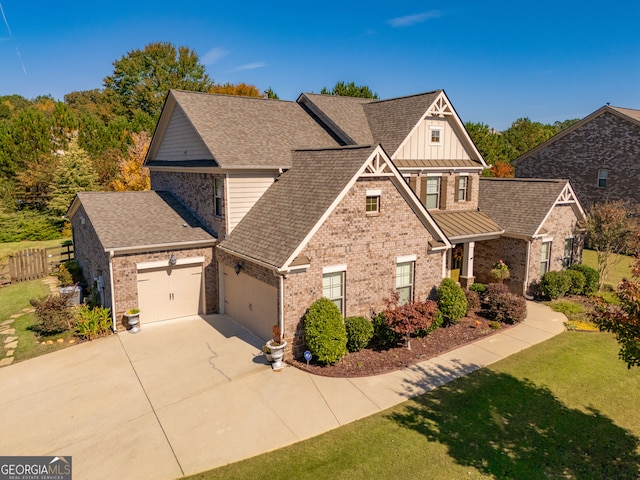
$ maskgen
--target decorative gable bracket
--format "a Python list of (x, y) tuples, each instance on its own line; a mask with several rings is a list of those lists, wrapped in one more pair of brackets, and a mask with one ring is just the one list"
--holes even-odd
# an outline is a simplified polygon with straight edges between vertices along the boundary
[(378, 152), (370, 158), (362, 174), (363, 177), (369, 177), (392, 176), (393, 172), (387, 163), (386, 159)]
[(557, 200), (556, 204), (560, 205), (563, 204), (575, 204), (576, 200), (575, 196), (573, 192), (570, 188), (568, 184), (567, 184), (559, 196)]
[(433, 103), (426, 112), (426, 116), (439, 117), (450, 116), (454, 114), (453, 109), (444, 95), (445, 94), (441, 94)]

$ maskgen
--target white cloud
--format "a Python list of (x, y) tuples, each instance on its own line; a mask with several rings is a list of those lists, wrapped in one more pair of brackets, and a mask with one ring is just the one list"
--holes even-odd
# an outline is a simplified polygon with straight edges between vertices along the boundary
[(204, 65), (210, 65), (215, 63), (225, 56), (229, 54), (229, 52), (220, 47), (214, 47), (207, 52), (202, 58), (201, 60)]
[(237, 67), (234, 71), (240, 71), (249, 70), (266, 67), (268, 65), (264, 62), (254, 62)]
[(421, 23), (429, 19), (441, 17), (441, 12), (437, 11), (430, 11), (417, 14), (409, 15), (401, 17), (393, 18), (387, 22), (393, 27), (404, 27), (411, 26), (416, 24)]

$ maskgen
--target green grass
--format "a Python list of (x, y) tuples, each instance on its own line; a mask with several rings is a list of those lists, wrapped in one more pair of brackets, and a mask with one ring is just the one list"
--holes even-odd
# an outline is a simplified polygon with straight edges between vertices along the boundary
[(0, 259), (25, 249), (34, 248), (46, 248), (59, 246), (65, 241), (71, 239), (67, 238), (61, 238), (56, 240), (36, 241), (31, 241), (9, 242), (0, 243)]
[[(614, 254), (614, 255), (619, 261), (611, 268), (609, 273), (605, 279), (604, 283), (611, 286), (615, 289), (619, 283), (624, 278), (629, 278), (634, 261), (633, 257)], [(587, 265), (597, 270), (597, 264), (596, 251), (584, 249), (583, 252), (582, 262)]]
[[(269, 479), (275, 476), (284, 479), (367, 479), (376, 478), (481, 479), (566, 479), (638, 479), (640, 475), (640, 369), (629, 370), (617, 357), (618, 345), (609, 334), (567, 332), (547, 341), (388, 410), (306, 441), (260, 456), (190, 477), (200, 479)], [(270, 439), (264, 438), (266, 449)]]
[[(39, 338), (32, 328), (37, 322), (36, 314), (24, 312), (24, 309), (30, 308), (30, 299), (43, 297), (49, 294), (49, 288), (41, 279), (13, 284), (0, 289), (0, 322), (8, 319), (15, 314), (22, 314), (9, 326), (15, 329), (15, 334), (10, 335), (18, 338), (18, 346), (14, 350), (13, 356), (17, 362), (55, 351), (69, 346), (68, 340), (73, 338), (73, 332), (67, 332), (57, 335)], [(7, 350), (4, 345), (5, 336), (0, 336), (0, 358), (4, 358)], [(60, 344), (56, 341), (61, 338), (66, 341)], [(41, 344), (49, 340), (51, 344)]]

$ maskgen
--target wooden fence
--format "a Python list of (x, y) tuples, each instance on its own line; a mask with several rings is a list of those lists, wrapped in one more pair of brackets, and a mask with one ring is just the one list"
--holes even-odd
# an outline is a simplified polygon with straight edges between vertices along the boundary
[(9, 279), (10, 283), (25, 281), (42, 278), (53, 272), (57, 271), (61, 263), (74, 258), (73, 246), (69, 244), (43, 249), (32, 248), (21, 251), (13, 255), (9, 256), (8, 261)]

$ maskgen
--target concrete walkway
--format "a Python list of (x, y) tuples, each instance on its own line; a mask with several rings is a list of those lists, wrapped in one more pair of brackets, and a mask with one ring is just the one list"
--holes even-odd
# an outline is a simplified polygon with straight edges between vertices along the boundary
[(528, 302), (528, 318), (522, 324), (403, 370), (373, 377), (342, 379), (314, 376), (292, 367), (274, 373), (261, 354), (261, 341), (224, 315), (194, 317), (148, 325), (137, 335), (121, 334), (59, 351), (0, 369), (0, 455), (46, 455), (73, 456), (73, 479), (172, 479), (214, 468), (303, 440), (378, 412), (563, 332), (564, 316), (536, 303)]

